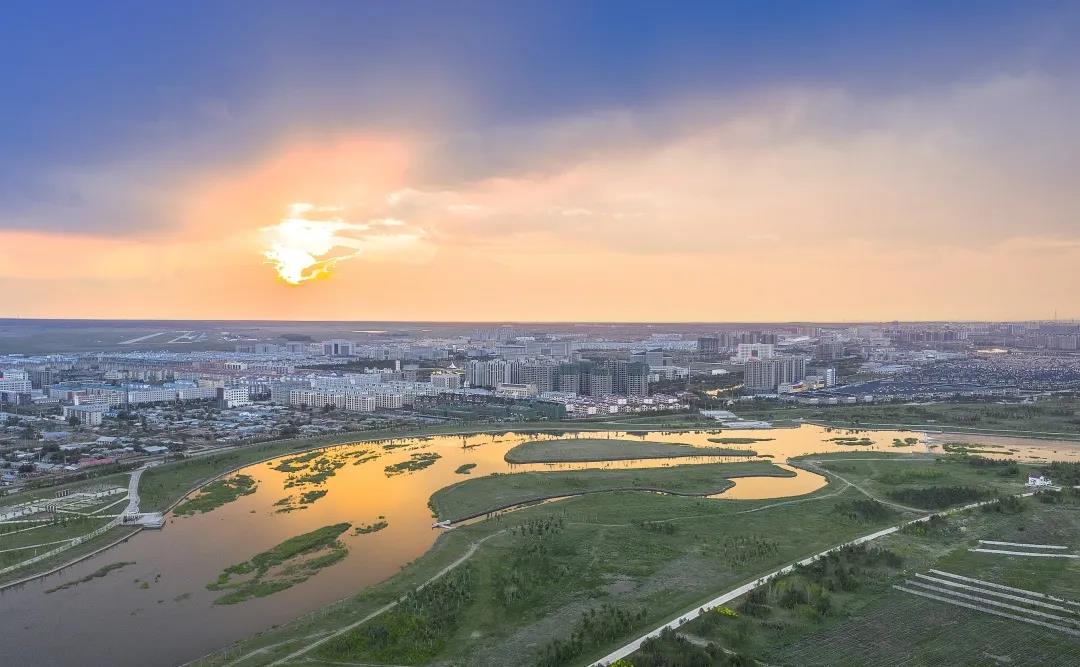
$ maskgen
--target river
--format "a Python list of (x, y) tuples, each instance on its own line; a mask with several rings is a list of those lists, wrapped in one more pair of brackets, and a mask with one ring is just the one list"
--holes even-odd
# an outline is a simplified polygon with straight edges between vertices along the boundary
[[(163, 531), (143, 531), (129, 541), (56, 574), (0, 593), (0, 626), (5, 640), (0, 644), (0, 661), (5, 665), (82, 665), (139, 666), (174, 665), (193, 659), (276, 624), (281, 624), (388, 578), (429, 549), (440, 532), (432, 529), (428, 498), (438, 489), (471, 477), (534, 470), (575, 470), (597, 468), (634, 468), (720, 461), (746, 461), (746, 457), (697, 457), (593, 463), (511, 465), (503, 460), (504, 453), (522, 441), (555, 437), (550, 435), (499, 433), (362, 442), (333, 448), (328, 454), (348, 462), (322, 485), (329, 493), (302, 511), (279, 513), (274, 503), (298, 490), (283, 488), (289, 474), (273, 469), (277, 461), (249, 466), (240, 472), (258, 480), (257, 491), (205, 514), (169, 518)], [(384, 515), (390, 526), (374, 534), (342, 536), (349, 556), (293, 588), (235, 605), (213, 605), (218, 594), (204, 589), (223, 568), (242, 561), (293, 536), (336, 522), (372, 523)], [(847, 433), (806, 425), (797, 428), (723, 432), (723, 437), (771, 438), (754, 444), (728, 445), (710, 442), (717, 432), (582, 432), (580, 437), (632, 439), (751, 449), (780, 464), (793, 456), (821, 452), (933, 452), (938, 445), (925, 443), (900, 449), (892, 447), (895, 438), (922, 436), (911, 432), (873, 431), (856, 434), (873, 439), (873, 445), (845, 446), (829, 439)], [(825, 478), (799, 469), (795, 478), (753, 477), (735, 479), (735, 486), (716, 497), (731, 499), (758, 499), (802, 495), (825, 485)], [(384, 468), (429, 450), (442, 456), (427, 469), (388, 476)], [(45, 591), (119, 561), (135, 562), (103, 577), (52, 594)], [(1041, 444), (1010, 443), (1001, 449), (1001, 456), (1039, 456)], [(355, 450), (369, 450), (380, 457), (356, 464)], [(454, 471), (466, 463), (476, 464), (468, 477)]]

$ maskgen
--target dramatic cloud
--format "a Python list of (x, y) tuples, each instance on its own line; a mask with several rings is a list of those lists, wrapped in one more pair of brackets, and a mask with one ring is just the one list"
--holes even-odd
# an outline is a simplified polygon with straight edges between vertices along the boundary
[[(176, 178), (176, 187), (144, 187), (151, 170), (128, 181), (118, 169), (109, 170), (110, 211), (159, 209), (170, 223), (148, 234), (48, 233), (33, 220), (19, 232), (0, 232), (0, 272), (10, 276), (10, 309), (20, 314), (74, 314), (86, 301), (50, 283), (26, 279), (48, 264), (51, 276), (129, 295), (111, 303), (110, 315), (428, 319), (704, 320), (1038, 317), (1075, 307), (1080, 285), (1080, 192), (1072, 181), (1080, 168), (1080, 91), (1073, 80), (1023, 73), (875, 96), (839, 88), (785, 86), (717, 98), (697, 97), (485, 128), (449, 127), (425, 134), (363, 129), (283, 138), (257, 155)], [(224, 265), (230, 268), (229, 281), (214, 281)]]

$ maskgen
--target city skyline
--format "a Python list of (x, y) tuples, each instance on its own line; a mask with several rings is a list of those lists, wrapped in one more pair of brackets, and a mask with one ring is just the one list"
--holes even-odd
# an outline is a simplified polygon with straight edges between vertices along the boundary
[(1080, 23), (1080, 9), (1061, 3), (938, 3), (930, 13), (911, 5), (760, 3), (666, 10), (647, 3), (472, 5), (463, 13), (427, 3), (325, 3), (315, 12), (287, 2), (193, 7), (16, 3), (2, 31), (5, 79), (16, 104), (1, 113), (0, 283), (7, 289), (0, 317), (585, 322), (1042, 320), (1079, 317), (1080, 198), (1073, 185), (1080, 134), (1072, 121), (1080, 105), (1080, 52), (1069, 36)]

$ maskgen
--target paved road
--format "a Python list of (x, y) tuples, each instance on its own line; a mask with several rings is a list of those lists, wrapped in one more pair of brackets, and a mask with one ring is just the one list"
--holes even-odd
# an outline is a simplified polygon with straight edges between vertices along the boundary
[[(683, 615), (645, 634), (594, 662), (588, 667), (602, 667), (632, 654), (641, 648), (642, 644), (649, 639), (659, 636), (664, 629), (675, 629), (696, 618), (701, 614), (714, 608), (727, 603), (767, 583), (773, 579), (793, 571), (796, 567), (810, 564), (836, 550), (872, 541), (896, 532), (907, 525), (928, 520), (934, 515), (948, 515), (973, 509), (996, 501), (992, 500), (974, 503), (953, 509), (926, 515), (852, 540), (830, 548), (797, 562), (773, 571), (753, 581), (726, 592), (714, 598)], [(1021, 497), (1032, 496), (1032, 492), (1017, 494)]]

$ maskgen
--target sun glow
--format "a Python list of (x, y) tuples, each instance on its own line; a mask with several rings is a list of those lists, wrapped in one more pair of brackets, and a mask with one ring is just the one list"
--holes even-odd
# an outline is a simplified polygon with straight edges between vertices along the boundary
[(389, 233), (382, 231), (388, 228), (400, 229), (407, 226), (402, 221), (394, 219), (376, 219), (361, 223), (348, 222), (340, 216), (341, 207), (321, 206), (301, 202), (290, 205), (287, 216), (275, 225), (262, 228), (266, 246), (263, 255), (274, 268), (281, 279), (294, 286), (327, 275), (337, 263), (374, 251), (406, 248), (420, 239), (423, 233), (418, 230)]

